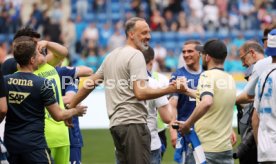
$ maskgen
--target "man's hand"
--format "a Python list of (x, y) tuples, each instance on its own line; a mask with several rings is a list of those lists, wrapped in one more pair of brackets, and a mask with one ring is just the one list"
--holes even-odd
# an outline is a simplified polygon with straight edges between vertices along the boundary
[(65, 120), (64, 121), (65, 125), (70, 128), (73, 128), (74, 126), (73, 121), (72, 123), (72, 118), (70, 118)]
[(178, 130), (181, 134), (183, 136), (188, 133), (190, 132), (191, 125), (189, 125), (187, 121), (175, 121), (174, 123), (179, 125), (179, 129)]
[(236, 144), (237, 140), (236, 134), (234, 130), (233, 129), (230, 137), (230, 138), (232, 146), (234, 146)]
[(43, 48), (47, 48), (48, 42), (49, 41), (42, 40), (38, 42), (37, 43), (37, 47), (39, 52), (42, 53), (42, 50)]
[(75, 110), (77, 111), (77, 113), (78, 116), (84, 116), (82, 115), (86, 114), (87, 108), (87, 106), (83, 106), (80, 105), (76, 106)]
[(187, 79), (184, 77), (180, 77), (182, 78), (177, 78), (177, 79), (172, 81), (170, 84), (170, 86), (174, 88), (175, 92), (183, 93), (187, 91), (188, 88), (187, 83)]
[(177, 130), (172, 128), (171, 125), (173, 124), (170, 124), (170, 129), (169, 127), (170, 131), (170, 137), (172, 146), (175, 148), (177, 139)]

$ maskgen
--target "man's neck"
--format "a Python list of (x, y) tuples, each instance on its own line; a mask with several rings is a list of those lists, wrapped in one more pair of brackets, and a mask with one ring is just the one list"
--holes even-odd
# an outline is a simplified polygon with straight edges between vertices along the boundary
[(189, 65), (191, 66), (186, 65), (186, 68), (191, 71), (196, 72), (198, 72), (200, 69), (200, 65), (199, 64), (195, 64), (193, 65)]
[(132, 48), (138, 49), (134, 43), (130, 40), (127, 40), (126, 45), (129, 46), (134, 47)]
[(257, 57), (256, 62), (264, 58), (264, 55), (257, 55)]
[(24, 67), (20, 66), (18, 71), (21, 72), (30, 72), (30, 73), (34, 72), (34, 69), (30, 66), (22, 66)]
[(222, 64), (212, 64), (208, 65), (208, 70), (216, 68), (219, 68), (224, 69), (224, 65)]

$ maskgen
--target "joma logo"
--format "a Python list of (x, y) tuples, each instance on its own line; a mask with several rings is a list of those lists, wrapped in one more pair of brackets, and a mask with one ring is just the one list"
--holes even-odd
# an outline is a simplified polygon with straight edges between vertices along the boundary
[(31, 93), (19, 92), (13, 91), (9, 91), (9, 103), (21, 104), (30, 94)]

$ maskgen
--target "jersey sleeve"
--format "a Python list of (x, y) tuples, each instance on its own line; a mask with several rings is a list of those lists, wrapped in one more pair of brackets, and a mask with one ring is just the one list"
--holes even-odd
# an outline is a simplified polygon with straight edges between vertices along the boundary
[(65, 90), (65, 94), (69, 92), (72, 92), (77, 93), (78, 89), (76, 84), (74, 83), (70, 83), (70, 84), (66, 86)]
[(130, 60), (129, 63), (129, 67), (130, 77), (131, 81), (142, 80), (148, 80), (148, 76), (147, 73), (145, 60), (142, 53), (137, 53), (139, 54), (135, 54)]
[(5, 93), (7, 93), (5, 91), (4, 80), (1, 70), (0, 71), (0, 98), (3, 97), (5, 97)]
[(249, 80), (244, 89), (245, 92), (249, 95), (254, 96), (255, 94), (255, 88), (259, 78), (259, 76), (257, 72), (258, 71), (255, 71), (253, 70), (252, 74), (249, 79)]
[(45, 79), (45, 83), (44, 81), (42, 88), (41, 86), (41, 92), (40, 96), (41, 94), (42, 101), (44, 104), (44, 106), (48, 106), (53, 104), (57, 102), (55, 96), (52, 86), (53, 86), (49, 80), (47, 79)]
[(198, 88), (200, 101), (201, 99), (204, 95), (208, 95), (213, 96), (214, 94), (214, 80), (212, 76), (205, 72), (201, 74), (199, 79)]
[(155, 98), (155, 102), (156, 108), (158, 108), (168, 104), (169, 103), (167, 97), (165, 96), (161, 96), (163, 97), (160, 97), (156, 99)]
[(60, 77), (67, 76), (68, 76), (74, 79), (75, 77), (76, 79), (76, 67), (71, 67), (65, 66), (67, 67), (56, 67), (56, 69)]

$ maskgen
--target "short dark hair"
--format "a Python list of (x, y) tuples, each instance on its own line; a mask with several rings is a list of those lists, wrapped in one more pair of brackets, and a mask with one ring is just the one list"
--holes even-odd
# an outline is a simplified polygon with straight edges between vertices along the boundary
[(29, 27), (25, 27), (17, 31), (15, 35), (14, 36), (13, 40), (14, 40), (19, 37), (24, 36), (26, 36), (34, 38), (40, 38), (40, 34), (38, 33), (33, 29)]
[(125, 26), (125, 32), (127, 39), (128, 37), (128, 32), (133, 29), (137, 21), (146, 21), (142, 18), (137, 17), (134, 17), (130, 18), (130, 19), (126, 21)]
[(20, 66), (24, 66), (28, 65), (29, 62), (31, 58), (32, 57), (36, 55), (36, 49), (37, 43), (32, 37), (26, 36), (22, 36), (17, 38), (13, 41), (13, 51), (14, 57), (17, 62)]
[(227, 48), (224, 42), (220, 40), (216, 39), (210, 39), (212, 40), (208, 40), (202, 47), (202, 45), (198, 45), (194, 48), (197, 50), (205, 54), (207, 54), (213, 58), (215, 62), (216, 60), (217, 62), (215, 63), (223, 63), (227, 55)]
[(142, 52), (144, 56), (146, 63), (147, 64), (152, 60), (154, 59), (154, 52), (153, 48), (149, 46), (147, 50), (145, 50)]
[(196, 40), (189, 40), (185, 42), (184, 45), (193, 44), (198, 45), (202, 44), (198, 41)]
[(244, 44), (241, 46), (240, 50), (244, 50), (242, 51), (247, 52), (251, 49), (252, 49), (257, 52), (261, 54), (264, 54), (264, 50), (262, 46), (258, 43), (255, 41), (251, 40), (249, 41), (248, 41)]

